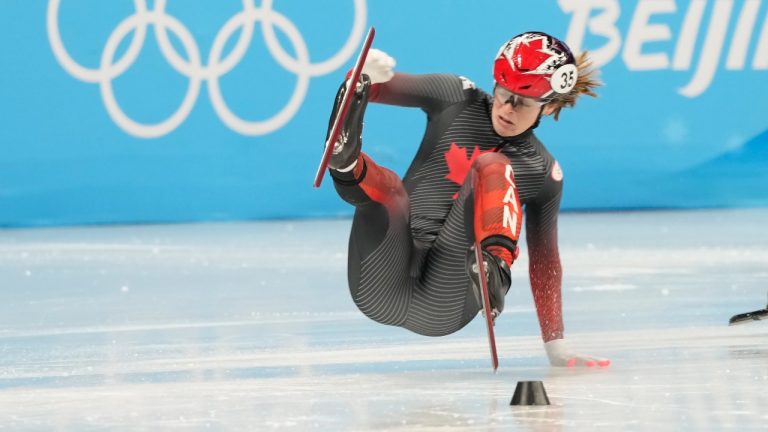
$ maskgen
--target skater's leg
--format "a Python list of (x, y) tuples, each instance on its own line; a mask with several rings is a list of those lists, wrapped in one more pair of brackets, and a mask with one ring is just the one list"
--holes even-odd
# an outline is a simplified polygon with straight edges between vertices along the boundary
[(407, 317), (414, 284), (410, 272), (413, 244), (408, 222), (409, 214), (408, 197), (398, 176), (390, 170), (379, 166), (362, 153), (357, 163), (362, 177), (352, 182), (341, 181), (334, 177), (334, 183), (339, 194), (343, 199), (356, 207), (349, 243), (348, 268), (348, 281), (352, 297), (359, 309), (367, 316), (379, 322), (392, 325), (402, 325)]
[(469, 255), (468, 270), (478, 291), (481, 285), (480, 278), (486, 278), (489, 291), (491, 310), (494, 319), (503, 311), (505, 297), (511, 284), (510, 268), (520, 252), (517, 246), (522, 224), (521, 206), (518, 195), (511, 163), (504, 155), (497, 153), (491, 153), (480, 156), (473, 166), (470, 180), (473, 184), (473, 230), (475, 241), (482, 248), (483, 264), (478, 266), (476, 254)]
[[(437, 335), (455, 332), (474, 318), (482, 307), (479, 291), (472, 283), (468, 271), (468, 258), (474, 255), (469, 248), (474, 244), (478, 217), (483, 224), (481, 232), (484, 247), (501, 249), (496, 257), (486, 250), (485, 254), (489, 269), (489, 286), (492, 302), (500, 311), (503, 307), (503, 297), (508, 290), (510, 282), (508, 264), (503, 257), (509, 257), (511, 262), (520, 228), (519, 222), (511, 224), (514, 231), (510, 231), (503, 218), (507, 217), (510, 221), (517, 217), (519, 221), (519, 203), (504, 202), (507, 195), (517, 197), (508, 191), (511, 175), (507, 170), (510, 161), (499, 153), (490, 153), (479, 157), (474, 163), (468, 179), (461, 188), (443, 227), (428, 255), (412, 301), (412, 312), (409, 317), (407, 326), (425, 334)], [(507, 205), (509, 209), (505, 212), (502, 207)]]
[[(367, 76), (362, 75), (360, 83), (354, 87), (351, 103), (329, 162), (330, 173), (339, 196), (356, 208), (350, 237), (348, 261), (348, 279), (351, 295), (358, 308), (367, 316), (379, 322), (392, 325), (402, 325), (408, 312), (413, 284), (413, 279), (409, 274), (413, 245), (408, 221), (409, 217), (408, 197), (401, 180), (394, 172), (379, 166), (361, 151), (364, 112), (366, 108), (370, 82)], [(343, 83), (337, 95), (329, 126), (329, 133), (347, 88)]]
[(412, 312), (409, 316), (406, 327), (421, 334), (433, 336), (440, 336), (454, 333), (463, 327), (476, 316), (481, 304), (474, 296), (472, 287), (466, 271), (466, 263), (467, 253), (473, 241), (471, 215), (471, 187), (468, 182), (460, 190), (457, 198), (425, 259), (418, 282), (418, 287), (414, 292), (412, 300)]
[(512, 166), (506, 156), (499, 153), (490, 153), (480, 156), (473, 166), (472, 176), (474, 195), (473, 199), (474, 219), (474, 232), (476, 239), (480, 242), (482, 247), (511, 266), (519, 252), (517, 246), (522, 224), (521, 206), (516, 188)]

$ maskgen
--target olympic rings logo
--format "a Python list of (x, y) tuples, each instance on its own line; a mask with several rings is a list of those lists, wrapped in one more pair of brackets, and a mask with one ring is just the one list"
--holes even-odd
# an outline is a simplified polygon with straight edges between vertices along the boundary
[[(253, 0), (242, 0), (243, 9), (228, 20), (217, 33), (208, 56), (207, 66), (202, 63), (200, 50), (192, 34), (180, 21), (165, 12), (166, 0), (155, 0), (153, 10), (148, 10), (146, 0), (134, 0), (135, 13), (122, 20), (111, 33), (103, 49), (98, 68), (87, 68), (77, 63), (69, 54), (62, 41), (58, 23), (60, 0), (49, 0), (47, 12), (47, 26), (49, 41), (56, 59), (67, 72), (81, 81), (99, 84), (102, 98), (109, 115), (118, 126), (126, 132), (139, 138), (154, 138), (163, 136), (173, 131), (187, 118), (197, 99), (202, 82), (206, 80), (210, 100), (217, 115), (230, 128), (244, 135), (264, 135), (281, 128), (296, 114), (306, 95), (311, 77), (325, 75), (341, 67), (353, 54), (363, 36), (366, 18), (366, 0), (354, 0), (354, 21), (349, 37), (341, 49), (326, 61), (311, 63), (305, 40), (292, 22), (271, 7), (274, 0), (264, 0), (259, 8), (255, 6)], [(240, 63), (250, 45), (256, 22), (261, 22), (262, 34), (268, 50), (281, 67), (298, 76), (292, 96), (284, 107), (270, 118), (259, 121), (247, 121), (237, 116), (226, 104), (219, 85), (219, 79)], [(186, 94), (176, 112), (157, 124), (140, 123), (130, 118), (120, 107), (113, 92), (112, 81), (123, 73), (135, 62), (141, 51), (150, 25), (154, 26), (154, 33), (161, 52), (175, 71), (190, 79)], [(284, 50), (275, 34), (275, 25), (283, 32), (294, 48), (295, 59)], [(188, 61), (174, 49), (168, 34), (169, 29), (178, 38), (187, 54)], [(229, 39), (238, 29), (242, 29), (239, 38), (228, 55), (222, 59), (224, 47)], [(115, 59), (116, 52), (122, 41), (132, 31), (134, 36), (121, 58)]]

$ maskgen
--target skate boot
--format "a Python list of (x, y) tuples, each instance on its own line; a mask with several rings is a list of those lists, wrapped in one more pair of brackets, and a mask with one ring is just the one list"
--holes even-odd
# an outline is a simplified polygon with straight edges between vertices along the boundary
[(768, 320), (768, 304), (766, 308), (750, 312), (738, 314), (731, 317), (729, 321), (729, 325), (734, 325), (741, 324), (753, 321)]
[[(363, 122), (364, 113), (367, 106), (371, 81), (367, 75), (362, 74), (359, 81), (355, 87), (355, 93), (352, 97), (345, 119), (342, 124), (339, 137), (335, 143), (328, 165), (331, 169), (344, 171), (350, 168), (357, 159), (361, 151)], [(326, 140), (330, 134), (346, 90), (346, 80), (338, 90), (330, 120)]]
[(511, 277), (510, 268), (503, 259), (499, 258), (483, 249), (483, 266), (484, 270), (481, 274), (480, 269), (476, 262), (475, 247), (471, 246), (467, 259), (467, 270), (473, 285), (475, 294), (479, 304), (482, 304), (481, 284), (480, 277), (486, 277), (489, 294), (489, 299), (494, 321), (504, 309), (504, 299), (511, 286)]

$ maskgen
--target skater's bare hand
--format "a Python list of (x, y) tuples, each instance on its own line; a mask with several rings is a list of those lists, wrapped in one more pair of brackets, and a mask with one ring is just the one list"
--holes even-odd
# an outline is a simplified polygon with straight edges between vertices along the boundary
[(375, 48), (371, 48), (368, 53), (361, 73), (368, 75), (372, 84), (382, 83), (390, 80), (394, 75), (393, 70), (397, 62), (390, 56), (384, 52)]
[(557, 339), (544, 344), (551, 365), (557, 367), (608, 367), (610, 364), (610, 360), (604, 358), (600, 358), (587, 355), (583, 355), (572, 352), (567, 346), (563, 339)]

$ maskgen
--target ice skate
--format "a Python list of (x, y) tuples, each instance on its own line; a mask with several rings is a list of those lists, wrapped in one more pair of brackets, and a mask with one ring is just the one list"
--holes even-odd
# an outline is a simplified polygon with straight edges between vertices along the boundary
[[(492, 317), (494, 320), (500, 315), (504, 308), (504, 299), (511, 286), (511, 277), (510, 270), (505, 261), (496, 257), (487, 251), (483, 249), (483, 266), (485, 271), (482, 277), (486, 277), (489, 294), (489, 299), (492, 311)], [(473, 245), (467, 258), (467, 270), (473, 284), (474, 290), (478, 303), (482, 303), (481, 298), (481, 289), (480, 272), (475, 257), (474, 247)]]
[[(336, 170), (344, 170), (352, 165), (357, 159), (360, 153), (362, 144), (363, 116), (368, 102), (368, 96), (371, 83), (369, 77), (363, 73), (355, 87), (355, 93), (349, 107), (342, 125), (340, 134), (334, 145), (328, 164), (329, 168)], [(341, 85), (337, 93), (333, 110), (329, 123), (328, 135), (329, 135), (347, 89), (346, 82)]]
[(729, 323), (730, 326), (736, 325), (743, 324), (754, 321), (768, 320), (768, 305), (762, 309), (735, 315), (730, 318)]

